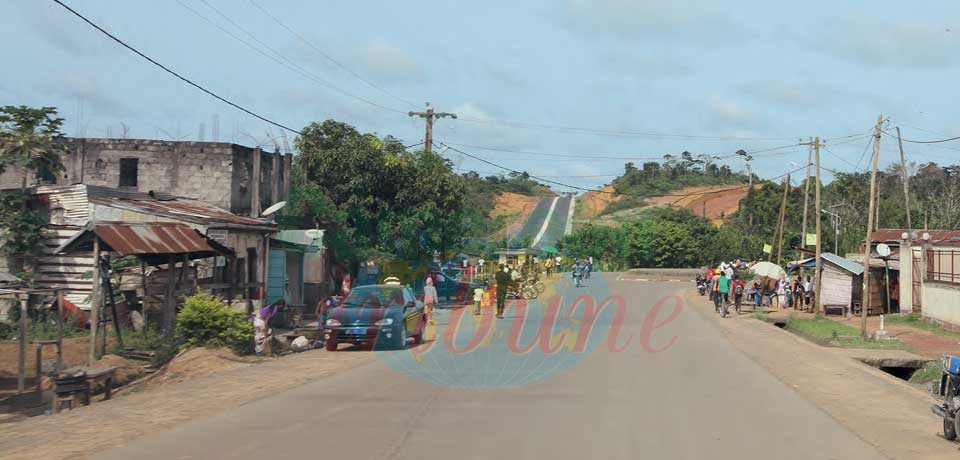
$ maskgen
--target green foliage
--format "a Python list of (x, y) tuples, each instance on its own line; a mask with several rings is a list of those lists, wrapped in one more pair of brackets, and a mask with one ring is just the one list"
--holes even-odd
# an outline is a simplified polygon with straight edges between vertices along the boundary
[(25, 255), (34, 253), (43, 238), (43, 227), (45, 221), (42, 215), (35, 209), (31, 207), (27, 195), (19, 192), (0, 192), (0, 228), (2, 244), (0, 248), (0, 252), (7, 255)]
[(895, 339), (883, 340), (860, 339), (860, 330), (826, 318), (805, 318), (791, 317), (786, 320), (785, 329), (812, 340), (829, 345), (847, 348), (909, 350), (903, 342)]
[(446, 251), (460, 247), (468, 227), (481, 216), (464, 209), (465, 181), (454, 173), (451, 162), (435, 153), (406, 151), (401, 142), (394, 138), (361, 133), (349, 125), (331, 120), (308, 125), (294, 143), (305, 158), (298, 163), (294, 176), (299, 179), (292, 191), (289, 213), (307, 217), (316, 225), (327, 230), (326, 238), (337, 260), (374, 258), (383, 253), (411, 259), (423, 259), (435, 251)]
[[(57, 111), (51, 106), (37, 109), (24, 106), (5, 106), (0, 109), (0, 174), (12, 167), (22, 168), (23, 179), (22, 184), (26, 185), (30, 174), (39, 177), (50, 177), (63, 170), (61, 155), (66, 151), (60, 131), (63, 120), (56, 117)], [(25, 193), (1, 193), (0, 198), (0, 234), (3, 253), (9, 255), (29, 255), (33, 254), (42, 238), (41, 228), (44, 223), (42, 216), (32, 207)]]
[(939, 380), (942, 374), (942, 364), (938, 361), (934, 361), (925, 364), (922, 368), (919, 369), (910, 377), (909, 382), (913, 384), (926, 384), (936, 380)]
[(186, 298), (184, 305), (177, 317), (176, 334), (184, 347), (214, 346), (223, 346), (228, 347), (239, 353), (245, 353), (250, 351), (253, 341), (253, 325), (243, 312), (237, 311), (222, 301), (203, 293), (199, 293)]

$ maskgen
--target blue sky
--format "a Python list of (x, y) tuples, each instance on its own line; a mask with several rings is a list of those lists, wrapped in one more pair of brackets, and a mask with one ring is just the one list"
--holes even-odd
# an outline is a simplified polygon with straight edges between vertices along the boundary
[[(423, 139), (422, 122), (401, 112), (421, 109), (424, 101), (468, 119), (438, 121), (435, 141), (474, 146), (459, 148), (495, 163), (583, 187), (601, 186), (612, 177), (571, 177), (617, 174), (626, 160), (594, 157), (655, 157), (682, 152), (721, 154), (786, 146), (810, 135), (831, 138), (822, 163), (831, 169), (849, 171), (868, 164), (863, 154), (867, 137), (841, 137), (866, 133), (881, 112), (910, 139), (935, 139), (960, 134), (960, 116), (953, 98), (960, 72), (955, 58), (960, 55), (960, 3), (955, 1), (893, 2), (799, 2), (684, 0), (660, 1), (594, 0), (447, 2), (425, 1), (159, 0), (64, 0), (86, 16), (169, 67), (252, 110), (297, 129), (314, 120), (334, 118), (380, 134), (391, 134), (413, 145)], [(4, 70), (0, 83), (0, 103), (59, 106), (69, 135), (120, 137), (125, 123), (129, 137), (196, 139), (203, 123), (206, 140), (212, 140), (213, 117), (219, 118), (219, 139), (245, 144), (267, 143), (281, 131), (220, 103), (164, 73), (101, 35), (50, 0), (0, 0)], [(758, 155), (753, 169), (763, 177), (775, 177), (806, 162), (806, 148), (796, 146)], [(933, 146), (906, 145), (910, 162), (957, 163), (959, 143)], [(578, 126), (622, 135), (583, 134), (563, 129), (529, 128), (477, 120), (495, 120), (564, 127)], [(447, 150), (459, 167), (492, 173), (499, 170)], [(895, 139), (883, 137), (881, 165), (898, 160)], [(257, 4), (344, 67), (348, 72), (269, 18)], [(211, 21), (247, 41), (250, 47), (211, 25)], [(516, 152), (555, 153), (574, 156), (554, 157)], [(744, 168), (742, 162), (729, 160), (734, 169)]]

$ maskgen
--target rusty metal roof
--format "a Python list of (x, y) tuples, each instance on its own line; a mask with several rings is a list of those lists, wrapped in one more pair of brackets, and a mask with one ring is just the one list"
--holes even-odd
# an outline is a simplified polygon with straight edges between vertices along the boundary
[[(930, 244), (960, 244), (960, 230), (912, 230), (915, 239), (926, 233), (930, 233)], [(880, 229), (872, 234), (872, 242), (900, 242), (903, 233), (909, 231), (905, 229)]]
[(154, 256), (163, 255), (187, 255), (191, 258), (202, 258), (225, 254), (223, 246), (211, 244), (206, 237), (185, 224), (169, 222), (134, 223), (130, 222), (92, 222), (56, 250), (60, 253), (91, 249), (94, 235), (98, 237), (103, 245), (102, 250), (124, 255)]

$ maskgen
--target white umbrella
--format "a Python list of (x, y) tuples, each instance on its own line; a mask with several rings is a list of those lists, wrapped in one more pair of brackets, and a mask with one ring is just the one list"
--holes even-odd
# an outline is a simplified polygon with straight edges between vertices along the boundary
[(774, 279), (779, 279), (787, 274), (785, 272), (780, 266), (770, 262), (763, 261), (755, 264), (750, 268), (755, 275), (768, 277)]

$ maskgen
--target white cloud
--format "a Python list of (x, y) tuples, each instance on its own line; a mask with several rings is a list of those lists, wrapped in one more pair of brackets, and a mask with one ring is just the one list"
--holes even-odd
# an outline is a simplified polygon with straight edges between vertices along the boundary
[(378, 81), (386, 81), (390, 82), (407, 81), (421, 79), (425, 73), (421, 67), (407, 51), (393, 44), (378, 40), (373, 40), (362, 46), (359, 51), (359, 56), (362, 64), (366, 69), (366, 74), (371, 75)]
[(892, 22), (866, 16), (859, 11), (838, 18), (827, 23), (826, 33), (816, 34), (815, 47), (839, 58), (861, 64), (908, 69), (915, 68), (931, 69), (949, 67), (955, 65), (952, 57), (960, 53), (960, 42), (956, 38), (956, 32), (948, 31), (949, 27), (937, 23), (903, 20)]
[(746, 108), (739, 101), (714, 93), (708, 96), (706, 103), (706, 107), (714, 122), (723, 125), (739, 128), (753, 123), (755, 119), (754, 114)]
[(709, 41), (712, 43), (725, 37), (720, 31), (733, 31), (732, 21), (725, 3), (718, 0), (682, 0), (660, 1), (632, 0), (565, 0), (560, 8), (560, 20), (571, 29), (592, 33), (607, 34), (626, 39), (633, 39), (654, 34), (668, 34), (679, 40)]

